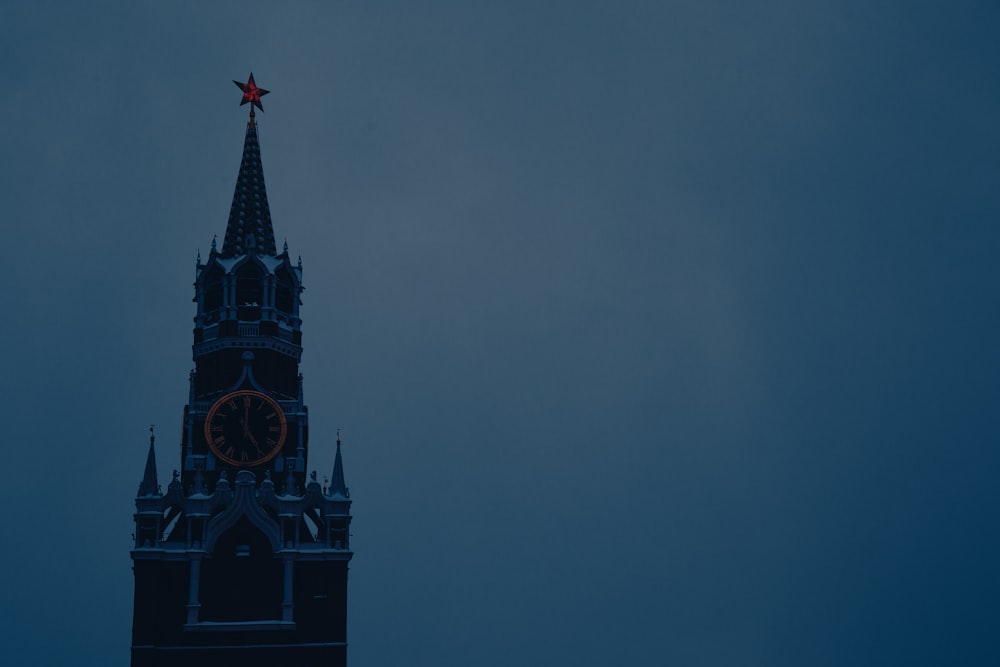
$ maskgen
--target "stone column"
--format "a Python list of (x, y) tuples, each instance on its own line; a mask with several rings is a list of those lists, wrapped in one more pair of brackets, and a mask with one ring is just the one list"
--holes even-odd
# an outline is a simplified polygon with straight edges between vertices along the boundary
[(282, 621), (290, 622), (293, 621), (294, 600), (293, 593), (293, 569), (294, 561), (292, 557), (286, 554), (283, 561), (284, 569), (283, 601), (282, 604)]
[(200, 569), (201, 555), (194, 555), (190, 561), (189, 598), (187, 606), (187, 624), (194, 624), (199, 622), (199, 615), (200, 605), (198, 597), (200, 584)]

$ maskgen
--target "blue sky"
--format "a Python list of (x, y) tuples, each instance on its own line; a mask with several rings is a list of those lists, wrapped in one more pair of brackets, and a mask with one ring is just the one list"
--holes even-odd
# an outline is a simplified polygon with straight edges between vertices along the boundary
[(231, 81), (252, 73), (269, 94), (257, 119), (275, 233), (305, 265), (303, 375), (313, 426), (311, 467), (328, 473), (339, 427), (355, 511), (349, 621), (351, 665), (843, 665), (996, 665), (998, 518), (997, 386), (999, 155), (998, 12), (990, 2), (287, 3), (6, 3), (0, 11), (0, 195), (8, 277), (0, 392), (7, 424), (2, 561), (8, 574), (0, 609), (5, 649), (13, 664), (127, 665), (131, 614), (130, 519), (151, 423), (157, 424), (161, 476), (176, 467), (190, 356), (195, 258), (226, 225), (247, 114)]

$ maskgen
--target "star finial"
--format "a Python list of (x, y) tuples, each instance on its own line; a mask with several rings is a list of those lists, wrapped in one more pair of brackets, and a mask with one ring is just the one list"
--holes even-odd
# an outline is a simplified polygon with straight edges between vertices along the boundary
[(240, 105), (251, 103), (251, 116), (254, 115), (253, 107), (255, 106), (262, 111), (261, 97), (269, 93), (269, 91), (259, 88), (255, 83), (254, 78), (251, 72), (246, 83), (241, 83), (237, 81), (232, 81), (243, 91), (243, 96)]

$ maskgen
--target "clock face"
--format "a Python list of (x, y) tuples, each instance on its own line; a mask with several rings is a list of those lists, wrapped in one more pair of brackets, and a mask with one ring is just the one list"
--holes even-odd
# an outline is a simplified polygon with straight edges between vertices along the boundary
[(262, 393), (251, 390), (239, 390), (223, 396), (211, 407), (205, 422), (205, 436), (211, 451), (221, 460), (236, 467), (251, 467), (267, 462), (278, 454), (286, 438), (287, 426), (283, 411), (276, 401)]

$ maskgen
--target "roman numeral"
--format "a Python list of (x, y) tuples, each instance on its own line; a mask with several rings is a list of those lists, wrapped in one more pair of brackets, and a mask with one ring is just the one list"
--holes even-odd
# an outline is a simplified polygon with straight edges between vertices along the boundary
[(277, 441), (273, 439), (269, 438), (266, 439), (266, 444), (272, 447), (274, 447), (277, 443)]
[(272, 412), (264, 416), (266, 419), (270, 419), (277, 416), (275, 412)]
[(227, 404), (232, 410), (236, 410), (238, 408), (234, 399), (230, 399), (227, 403)]
[(249, 408), (251, 404), (251, 400), (250, 396), (244, 396), (244, 406), (245, 408)]
[(231, 458), (233, 456), (234, 452), (234, 448), (231, 446), (226, 449), (225, 454), (226, 456)]
[(281, 430), (280, 426), (270, 426), (268, 430), (273, 433), (281, 432), (279, 431)]
[(241, 460), (244, 461), (248, 461), (248, 455), (246, 451), (241, 451)]
[(221, 445), (224, 441), (226, 439), (222, 436), (221, 436), (214, 438), (213, 442), (217, 445)]

